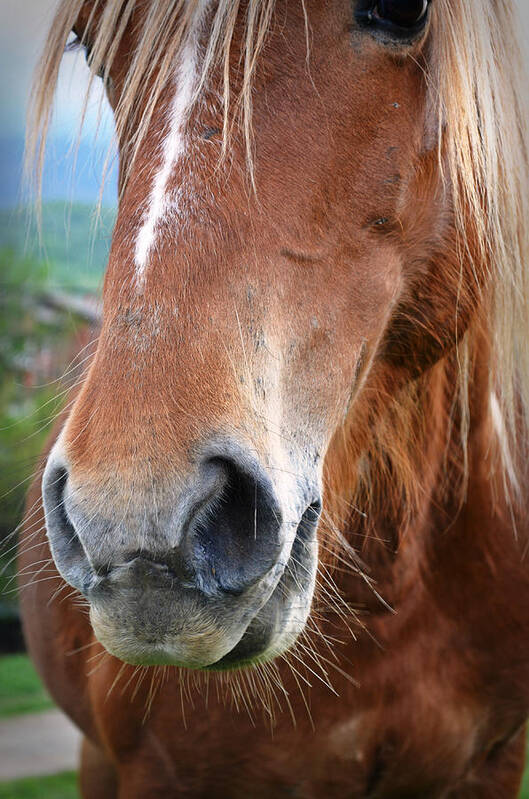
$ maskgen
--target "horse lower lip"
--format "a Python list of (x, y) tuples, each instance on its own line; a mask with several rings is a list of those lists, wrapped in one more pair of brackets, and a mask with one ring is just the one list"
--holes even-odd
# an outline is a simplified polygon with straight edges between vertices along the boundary
[(202, 668), (219, 659), (234, 646), (239, 638), (237, 620), (232, 623), (231, 629), (225, 630), (213, 613), (208, 613), (192, 601), (181, 601), (173, 595), (172, 601), (165, 596), (166, 591), (162, 589), (149, 595), (139, 593), (133, 598), (126, 593), (113, 595), (107, 600), (91, 603), (91, 621), (96, 637), (111, 654), (128, 663), (144, 665), (169, 664), (190, 668)]

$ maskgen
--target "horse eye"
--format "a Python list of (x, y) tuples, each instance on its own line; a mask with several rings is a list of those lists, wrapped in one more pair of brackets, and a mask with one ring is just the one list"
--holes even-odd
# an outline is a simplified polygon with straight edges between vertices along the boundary
[[(84, 51), (86, 63), (89, 67), (91, 66), (92, 52), (92, 45), (88, 40), (84, 39), (73, 29), (71, 35), (73, 37), (69, 39), (65, 47), (65, 52), (75, 52), (81, 49)], [(96, 74), (96, 76), (103, 79), (105, 75), (105, 66), (102, 64)]]
[(412, 28), (418, 25), (426, 16), (428, 8), (428, 0), (378, 0), (371, 14), (373, 20), (380, 19), (402, 28)]

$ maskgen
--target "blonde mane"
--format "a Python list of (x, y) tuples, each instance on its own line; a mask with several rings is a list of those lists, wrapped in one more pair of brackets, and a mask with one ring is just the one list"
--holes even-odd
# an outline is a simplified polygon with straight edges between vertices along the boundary
[[(503, 421), (506, 440), (511, 449), (516, 444), (519, 463), (525, 460), (529, 407), (529, 180), (527, 115), (525, 93), (526, 78), (518, 42), (519, 25), (512, 0), (434, 0), (427, 80), (431, 118), (438, 133), (440, 166), (453, 191), (462, 258), (469, 255), (466, 243), (470, 234), (480, 259), (475, 274), (486, 268), (492, 292), (487, 297), (491, 346), (490, 377), (497, 410)], [(171, 78), (182, 45), (203, 0), (150, 0), (136, 33), (137, 43), (115, 114), (118, 141), (127, 141), (129, 165), (146, 134), (161, 91)], [(219, 0), (210, 13), (210, 32), (206, 43), (196, 97), (213, 68), (221, 68), (224, 78), (224, 147), (229, 144), (229, 119), (237, 119), (243, 127), (251, 162), (251, 87), (256, 65), (272, 20), (275, 0)], [(29, 116), (27, 147), (28, 163), (39, 184), (44, 158), (46, 139), (61, 59), (71, 31), (85, 0), (60, 0), (38, 69)], [(107, 80), (120, 43), (139, 6), (138, 0), (94, 0), (89, 26), (91, 80), (99, 73)], [(243, 37), (241, 89), (234, 98), (230, 94), (230, 56), (236, 25)], [(468, 415), (469, 358), (465, 355), (466, 340), (460, 343), (460, 391), (463, 421)], [(472, 233), (468, 232), (468, 219), (472, 219)]]

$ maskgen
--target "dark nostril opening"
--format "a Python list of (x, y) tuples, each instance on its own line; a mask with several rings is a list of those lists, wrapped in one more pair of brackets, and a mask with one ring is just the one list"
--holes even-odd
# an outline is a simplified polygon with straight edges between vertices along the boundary
[(299, 523), (297, 530), (297, 536), (303, 539), (311, 538), (314, 534), (320, 518), (322, 507), (322, 502), (318, 499), (308, 506), (303, 515)]
[(257, 467), (249, 469), (229, 459), (216, 457), (205, 462), (204, 469), (218, 471), (222, 487), (213, 498), (198, 513), (192, 521), (190, 532), (203, 590), (216, 592), (220, 588), (223, 592), (238, 595), (263, 576), (275, 565), (280, 548), (279, 533), (282, 521), (280, 509), (269, 478)]
[(251, 537), (255, 540), (260, 529), (268, 530), (281, 524), (281, 514), (270, 482), (265, 475), (255, 475), (242, 471), (234, 462), (216, 457), (210, 462), (224, 470), (226, 477), (226, 482), (218, 498), (219, 506), (219, 520), (227, 521), (235, 526), (239, 537), (244, 541)]
[(295, 538), (292, 549), (291, 556), (297, 562), (305, 563), (307, 551), (312, 545), (316, 536), (316, 532), (322, 509), (322, 504), (319, 499), (307, 507), (298, 525)]
[(322, 503), (320, 499), (318, 499), (311, 503), (308, 507), (305, 512), (304, 517), (308, 523), (318, 523), (321, 514), (322, 508)]
[(82, 591), (86, 590), (88, 583), (93, 579), (93, 572), (80, 539), (74, 526), (69, 517), (65, 503), (68, 478), (68, 471), (63, 467), (58, 467), (45, 475), (43, 489), (43, 494), (47, 531), (53, 557), (59, 571), (67, 582)]
[(68, 476), (66, 469), (59, 469), (52, 477), (52, 481), (50, 484), (50, 490), (54, 506), (50, 511), (56, 516), (56, 520), (61, 524), (64, 534), (69, 533), (78, 540), (75, 530), (68, 517), (65, 507), (65, 493)]

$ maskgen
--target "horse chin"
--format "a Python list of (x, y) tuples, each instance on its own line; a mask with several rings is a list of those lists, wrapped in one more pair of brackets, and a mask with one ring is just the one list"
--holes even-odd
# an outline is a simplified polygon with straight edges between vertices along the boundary
[(235, 602), (225, 606), (217, 602), (213, 608), (193, 597), (178, 596), (166, 586), (145, 592), (131, 591), (113, 593), (112, 602), (97, 600), (90, 602), (90, 617), (95, 636), (110, 654), (131, 665), (172, 665), (185, 668), (221, 671), (244, 668), (274, 659), (290, 648), (303, 630), (309, 614), (314, 590), (318, 556), (316, 538), (304, 542), (299, 536), (294, 543), (288, 562), (267, 600), (255, 609), (255, 600), (246, 608)]
[[(212, 661), (230, 649), (234, 643), (211, 622), (196, 620), (185, 625), (178, 623), (169, 626), (163, 623), (157, 624), (154, 619), (146, 626), (144, 614), (142, 629), (134, 628), (131, 622), (130, 612), (134, 613), (135, 609), (133, 605), (124, 619), (119, 612), (107, 609), (103, 610), (96, 605), (90, 607), (90, 616), (93, 629), (98, 640), (110, 654), (127, 663), (134, 665), (172, 665), (194, 669), (204, 668)], [(120, 626), (119, 619), (123, 622)]]

